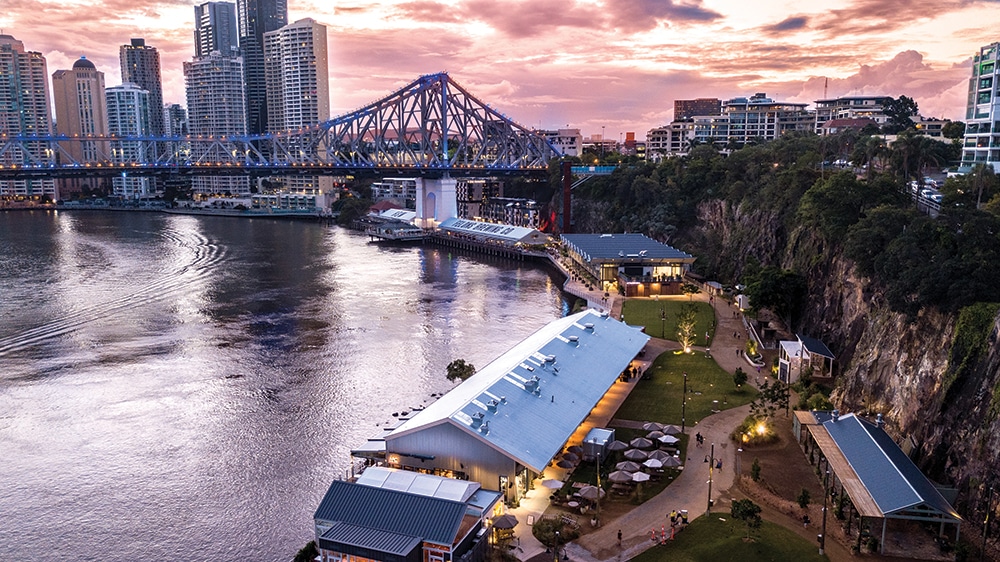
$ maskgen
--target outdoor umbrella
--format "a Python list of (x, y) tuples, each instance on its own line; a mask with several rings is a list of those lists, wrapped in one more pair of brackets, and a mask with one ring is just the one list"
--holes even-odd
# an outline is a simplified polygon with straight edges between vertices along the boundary
[(575, 454), (570, 452), (567, 452), (562, 454), (562, 459), (567, 460), (574, 463), (578, 462), (581, 458)]
[(604, 497), (605, 491), (602, 489), (592, 485), (587, 485), (589, 486), (585, 486), (578, 491), (576, 495), (582, 498), (590, 500), (595, 500), (600, 497)]
[(637, 472), (631, 475), (634, 482), (642, 482), (650, 480), (650, 476), (648, 474), (641, 472)]
[(671, 435), (665, 435), (657, 439), (662, 443), (668, 445), (680, 442), (678, 438)]
[(645, 422), (642, 427), (644, 431), (648, 431), (661, 430), (663, 426), (656, 422)]
[(629, 448), (628, 444), (618, 440), (613, 440), (608, 446), (609, 451), (622, 451)]
[(656, 430), (652, 431), (650, 431), (646, 436), (646, 438), (651, 440), (653, 439), (657, 439), (662, 436), (665, 435), (662, 431)]
[(618, 470), (630, 472), (635, 472), (640, 470), (640, 465), (635, 462), (631, 461), (624, 461), (616, 464), (616, 469)]
[(608, 475), (608, 480), (617, 483), (622, 483), (632, 481), (632, 473), (627, 472), (619, 470), (612, 472)]
[(663, 466), (663, 462), (660, 460), (652, 458), (646, 460), (643, 464), (647, 467), (652, 468), (660, 468)]
[(641, 437), (630, 440), (630, 445), (635, 448), (643, 449), (652, 447), (653, 444), (651, 440), (644, 438)]
[(566, 469), (574, 467), (575, 465), (574, 463), (564, 459), (559, 461), (558, 460), (557, 466), (561, 468), (565, 468)]
[(683, 464), (679, 458), (670, 456), (662, 461), (664, 467), (679, 467)]
[(680, 433), (681, 433), (681, 428), (675, 425), (668, 425), (663, 426), (661, 430), (666, 434), (674, 435)]
[(662, 461), (671, 456), (668, 452), (657, 450), (649, 453), (648, 458)]
[(645, 460), (648, 456), (646, 452), (638, 449), (630, 449), (624, 452), (624, 456), (626, 459), (634, 461), (640, 461)]
[(515, 528), (518, 523), (517, 519), (514, 515), (510, 514), (505, 514), (498, 517), (493, 520), (493, 527), (500, 529), (511, 529)]
[(551, 489), (559, 489), (564, 486), (564, 482), (556, 479), (545, 479), (540, 483), (543, 487)]
[(578, 445), (574, 445), (567, 448), (567, 451), (574, 454), (578, 455), (582, 455), (583, 453), (583, 448)]

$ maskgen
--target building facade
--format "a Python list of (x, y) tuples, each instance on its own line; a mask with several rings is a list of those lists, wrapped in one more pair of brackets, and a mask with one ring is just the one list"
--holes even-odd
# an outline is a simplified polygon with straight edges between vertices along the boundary
[(537, 132), (546, 138), (559, 152), (565, 156), (578, 156), (582, 155), (583, 138), (579, 129), (575, 129), (565, 128), (566, 129), (548, 130), (541, 130)]
[(972, 68), (972, 75), (969, 82), (965, 129), (961, 169), (967, 171), (979, 164), (991, 166), (995, 172), (1000, 172), (1000, 66), (997, 62), (1000, 43), (993, 43), (981, 48), (974, 58)]
[[(105, 84), (103, 72), (98, 71), (93, 63), (82, 56), (73, 66), (71, 70), (57, 70), (52, 77), (52, 91), (56, 120), (56, 132), (60, 135), (83, 137), (90, 135), (106, 136), (108, 132), (108, 121), (106, 111)], [(67, 143), (65, 149), (69, 158), (76, 162), (99, 162), (105, 160), (108, 154), (108, 147), (106, 142), (94, 140), (84, 140), (78, 143)], [(96, 189), (98, 180), (91, 178), (65, 178), (56, 181), (59, 199), (67, 199), (79, 194), (85, 189)]]
[(188, 117), (188, 113), (186, 109), (179, 104), (173, 103), (164, 105), (164, 114), (165, 136), (185, 136), (189, 134)]
[[(33, 135), (46, 136), (52, 133), (49, 99), (49, 84), (46, 60), (40, 52), (26, 51), (22, 42), (9, 35), (0, 34), (0, 134), (15, 135)], [(47, 197), (55, 199), (57, 195), (54, 180), (25, 180), (0, 181), (0, 199), (27, 199), (36, 200)], [(53, 163), (54, 157), (47, 143), (25, 143), (23, 149), (18, 147), (0, 156), (0, 165), (23, 165), (30, 162)]]
[(700, 98), (689, 100), (674, 100), (674, 110), (673, 121), (681, 121), (692, 118), (699, 115), (719, 115), (722, 110), (722, 103), (720, 99), (714, 98)]
[(805, 131), (814, 130), (814, 117), (806, 109), (807, 104), (784, 102), (779, 102), (767, 97), (765, 93), (757, 93), (748, 98), (738, 97), (723, 102), (723, 115), (728, 118), (728, 133), (721, 137), (740, 146), (749, 142), (774, 140), (788, 131)]
[[(126, 83), (106, 89), (106, 101), (108, 113), (108, 131), (110, 135), (120, 137), (147, 136), (151, 134), (151, 114), (163, 114), (159, 111), (151, 111), (150, 93), (133, 83)], [(114, 195), (127, 199), (137, 199), (153, 195), (150, 177), (128, 177), (125, 173), (112, 179)], [(143, 152), (143, 143), (135, 140), (111, 140), (109, 144), (112, 163), (137, 162), (145, 162), (146, 158)]]
[(870, 119), (880, 127), (888, 121), (888, 117), (883, 111), (884, 104), (893, 99), (889, 96), (844, 96), (839, 98), (815, 100), (815, 130), (817, 134), (824, 135), (830, 127), (823, 127), (830, 120), (863, 119)]
[[(191, 135), (222, 136), (236, 136), (246, 134), (246, 113), (244, 105), (245, 96), (243, 58), (236, 56), (225, 56), (217, 52), (184, 63), (184, 69), (188, 115), (188, 127)], [(250, 191), (249, 177), (241, 176), (196, 176), (192, 182), (193, 193), (203, 196), (212, 194), (249, 195)], [(216, 154), (213, 162), (206, 162), (201, 164), (223, 164), (233, 158), (229, 153)]]
[(216, 51), (226, 55), (236, 54), (239, 49), (235, 4), (228, 2), (206, 2), (206, 3), (194, 6), (195, 20), (194, 40), (196, 57), (206, 56)]
[(120, 50), (120, 60), (122, 83), (131, 83), (148, 92), (148, 99), (149, 107), (156, 108), (149, 117), (149, 134), (153, 136), (163, 136), (164, 132), (163, 114), (160, 110), (163, 106), (162, 86), (159, 53), (155, 47), (147, 46), (143, 38), (132, 38), (129, 45), (121, 45)]
[[(327, 28), (309, 17), (264, 34), (264, 61), (267, 102), (268, 127), (271, 132), (313, 127), (329, 119), (329, 87), (327, 49)], [(329, 176), (293, 176), (282, 179), (287, 190), (304, 193), (327, 193), (333, 189), (333, 178)], [(315, 147), (300, 146), (288, 146), (289, 150), (315, 153)]]
[(267, 110), (267, 100), (264, 64), (264, 34), (279, 29), (288, 23), (286, 0), (237, 0), (237, 8), (239, 35), (239, 45), (244, 62), (246, 90), (246, 98), (244, 105), (247, 114), (245, 120), (249, 134), (262, 134), (269, 130)]

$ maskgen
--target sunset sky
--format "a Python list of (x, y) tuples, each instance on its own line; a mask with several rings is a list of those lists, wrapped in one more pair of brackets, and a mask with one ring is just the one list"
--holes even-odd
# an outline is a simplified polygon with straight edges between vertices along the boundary
[[(446, 71), (473, 94), (528, 127), (554, 128), (568, 126), (613, 138), (632, 130), (641, 140), (648, 129), (671, 121), (673, 100), (700, 97), (727, 98), (765, 92), (774, 99), (810, 103), (823, 97), (827, 77), (827, 98), (851, 94), (909, 95), (917, 100), (922, 115), (963, 120), (971, 57), (981, 46), (1000, 40), (1000, 0), (831, 0), (824, 2), (765, 0), (591, 0), (416, 0), (289, 0), (289, 22), (310, 16), (329, 27), (331, 115), (343, 114), (384, 95), (424, 74)], [(120, 84), (118, 47), (139, 36), (161, 53), (165, 102), (185, 105), (182, 64), (193, 56), (193, 0), (0, 0), (0, 29), (47, 57), (49, 73), (68, 68), (83, 54), (105, 73), (107, 86)]]

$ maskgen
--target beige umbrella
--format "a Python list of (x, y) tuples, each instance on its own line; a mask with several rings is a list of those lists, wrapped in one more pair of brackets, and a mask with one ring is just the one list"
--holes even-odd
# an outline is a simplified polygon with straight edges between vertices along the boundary
[(632, 473), (620, 470), (612, 472), (608, 475), (608, 480), (617, 483), (622, 483), (632, 481)]
[(576, 493), (579, 497), (590, 500), (595, 500), (600, 497), (604, 497), (605, 491), (602, 489), (592, 485), (588, 485), (583, 487)]
[(650, 468), (660, 468), (663, 466), (663, 462), (660, 460), (651, 458), (646, 460), (643, 465)]
[(543, 487), (551, 489), (559, 489), (564, 486), (564, 482), (556, 479), (545, 479), (540, 483)]
[(671, 435), (665, 435), (657, 439), (662, 443), (668, 445), (675, 444), (681, 440)]
[(645, 460), (648, 456), (646, 452), (638, 449), (630, 449), (624, 452), (624, 457), (629, 460), (636, 461), (640, 461)]
[(650, 431), (646, 436), (646, 438), (651, 440), (656, 439), (665, 435), (662, 431), (654, 430), (655, 431)]
[(635, 472), (640, 471), (641, 467), (638, 463), (631, 461), (624, 461), (616, 464), (616, 469), (629, 472)]
[(672, 456), (671, 454), (665, 451), (656, 450), (649, 453), (648, 458), (652, 459), (656, 459), (662, 461)]
[(666, 434), (675, 435), (681, 433), (681, 428), (675, 425), (668, 425), (663, 426), (661, 431)]
[(653, 442), (649, 439), (638, 437), (639, 438), (632, 439), (629, 444), (634, 448), (644, 449), (653, 447)]
[(650, 480), (650, 475), (642, 472), (637, 472), (632, 475), (632, 481), (637, 482), (642, 482)]

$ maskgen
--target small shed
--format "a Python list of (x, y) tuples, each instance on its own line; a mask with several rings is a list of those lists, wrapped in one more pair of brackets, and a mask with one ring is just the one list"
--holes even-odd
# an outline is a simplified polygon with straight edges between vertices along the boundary
[(598, 456), (603, 459), (608, 458), (608, 445), (615, 440), (615, 430), (606, 428), (594, 428), (589, 431), (582, 444), (583, 450), (583, 460), (589, 462), (596, 460)]
[(835, 357), (826, 345), (818, 339), (796, 334), (797, 340), (784, 340), (779, 342), (780, 346), (778, 372), (778, 379), (787, 384), (791, 384), (797, 381), (806, 370), (811, 373), (811, 377), (829, 378), (833, 377), (833, 365)]

